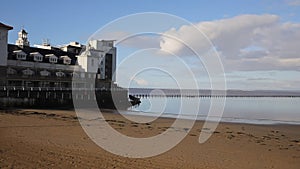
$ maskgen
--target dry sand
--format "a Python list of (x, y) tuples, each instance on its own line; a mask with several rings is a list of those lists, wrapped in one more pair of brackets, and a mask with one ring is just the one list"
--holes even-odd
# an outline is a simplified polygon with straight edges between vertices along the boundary
[[(205, 144), (199, 144), (198, 139), (203, 123), (204, 122), (198, 121), (184, 140), (170, 151), (154, 157), (141, 159), (127, 158), (115, 155), (105, 151), (90, 140), (81, 127), (73, 111), (45, 110), (0, 110), (0, 168), (131, 168), (208, 168), (212, 169), (217, 168), (240, 169), (247, 168), (251, 169), (260, 168), (300, 169), (300, 125), (259, 125), (223, 123), (219, 125), (212, 137)], [(161, 118), (152, 123), (146, 124), (139, 124), (125, 120), (120, 115), (113, 113), (106, 113), (105, 117), (109, 124), (117, 130), (125, 134), (137, 137), (148, 137), (162, 132), (167, 129), (173, 121), (173, 119)]]

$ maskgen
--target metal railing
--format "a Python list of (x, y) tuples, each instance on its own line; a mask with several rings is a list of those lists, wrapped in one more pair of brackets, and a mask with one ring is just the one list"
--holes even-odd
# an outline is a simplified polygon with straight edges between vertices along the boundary
[(106, 88), (100, 87), (102, 88), (80, 87), (46, 87), (34, 87), (16, 86), (0, 86), (0, 91), (13, 90), (33, 91), (73, 91), (71, 90), (80, 91), (124, 91), (127, 89), (117, 88)]

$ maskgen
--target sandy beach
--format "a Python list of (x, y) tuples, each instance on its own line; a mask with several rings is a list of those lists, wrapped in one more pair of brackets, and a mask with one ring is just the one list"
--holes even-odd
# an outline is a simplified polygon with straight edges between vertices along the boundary
[[(190, 168), (231, 169), (276, 168), (281, 169), (285, 168), (294, 169), (300, 168), (300, 125), (257, 125), (243, 124), (221, 123), (210, 139), (203, 144), (199, 144), (198, 139), (203, 123), (198, 120), (185, 139), (170, 151), (154, 157), (138, 159), (121, 157), (110, 153), (97, 146), (85, 133), (81, 127), (73, 110), (23, 110), (0, 110), (0, 168), (131, 168)], [(152, 123), (142, 124), (134, 123), (123, 119), (119, 114), (107, 112), (104, 119), (113, 127), (120, 132), (129, 135), (137, 137), (147, 137), (161, 133), (168, 128), (174, 119), (161, 118)]]

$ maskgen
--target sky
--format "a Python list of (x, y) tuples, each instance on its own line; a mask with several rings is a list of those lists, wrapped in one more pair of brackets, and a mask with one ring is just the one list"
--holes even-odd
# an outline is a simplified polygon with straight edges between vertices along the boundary
[[(0, 10), (0, 21), (15, 28), (9, 33), (9, 43), (14, 43), (17, 38), (17, 33), (23, 26), (26, 30), (31, 44), (41, 44), (43, 39), (49, 39), (51, 45), (57, 46), (75, 41), (85, 44), (89, 37), (100, 29), (108, 26), (121, 17), (138, 13), (149, 12), (157, 12), (170, 14), (190, 22), (174, 22), (160, 18), (154, 21), (141, 18), (141, 22), (124, 23), (128, 27), (121, 27), (108, 33), (104, 37), (118, 39), (130, 35), (144, 25), (162, 34), (148, 35), (140, 35), (133, 38), (128, 38), (118, 44), (118, 64), (117, 81), (120, 86), (127, 87), (154, 88), (176, 88), (179, 84), (186, 88), (195, 88), (194, 81), (198, 88), (210, 89), (213, 81), (222, 84), (222, 74), (209, 75), (209, 71), (213, 66), (207, 68), (204, 61), (207, 56), (207, 46), (210, 42), (215, 50), (210, 58), (219, 57), (224, 70), (227, 89), (257, 90), (300, 90), (300, 0), (236, 0), (226, 1), (218, 0), (204, 1), (198, 0), (186, 1), (162, 0), (164, 1), (153, 0), (137, 1), (139, 0), (83, 1), (60, 1), (56, 0), (48, 1), (35, 1), (31, 0), (25, 1), (10, 0), (1, 3)], [(181, 40), (197, 51), (202, 51), (200, 60), (175, 38)], [(195, 28), (203, 33), (208, 40), (198, 34)]]

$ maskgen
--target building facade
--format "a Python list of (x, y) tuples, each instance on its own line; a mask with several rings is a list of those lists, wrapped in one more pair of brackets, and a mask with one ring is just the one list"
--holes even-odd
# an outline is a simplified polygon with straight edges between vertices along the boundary
[[(116, 107), (115, 102), (128, 106), (128, 91), (117, 86), (114, 74), (116, 70), (116, 48), (113, 41), (101, 40), (95, 40), (89, 41), (87, 45), (82, 45), (76, 41), (69, 44), (58, 47), (51, 46), (47, 41), (40, 45), (30, 46), (28, 34), (24, 29), (21, 29), (15, 44), (8, 44), (8, 33), (13, 27), (0, 23), (0, 107), (4, 105), (20, 106), (25, 105), (31, 106), (36, 105), (50, 106), (67, 105), (73, 104), (74, 98), (79, 99), (79, 102), (94, 99), (101, 103), (99, 107), (112, 108)], [(118, 100), (113, 102), (112, 96), (112, 92), (117, 96)]]
[(12, 27), (1, 23), (0, 28), (0, 52), (1, 79), (0, 86), (11, 86), (34, 87), (57, 87), (72, 88), (72, 77), (77, 76), (86, 79), (95, 78), (97, 83), (98, 84), (86, 84), (84, 79), (83, 81), (75, 87), (105, 87), (109, 88), (110, 84), (115, 82), (115, 78), (114, 73), (116, 69), (116, 49), (114, 46), (113, 41), (97, 41), (99, 40), (90, 41), (87, 46), (82, 45), (77, 42), (71, 42), (70, 44), (59, 47), (54, 47), (49, 44), (35, 45), (32, 48), (28, 39), (28, 34), (23, 28), (18, 34), (18, 38), (15, 44), (8, 44), (8, 31), (12, 29)]

